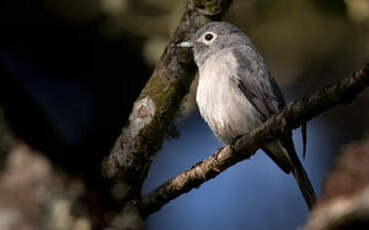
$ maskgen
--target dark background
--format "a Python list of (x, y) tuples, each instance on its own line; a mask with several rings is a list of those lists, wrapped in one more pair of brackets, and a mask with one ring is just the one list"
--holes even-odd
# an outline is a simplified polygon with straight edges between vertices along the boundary
[[(11, 226), (52, 229), (43, 216), (54, 212), (54, 200), (70, 202), (71, 224), (64, 222), (64, 226), (79, 226), (81, 219), (85, 221), (83, 227), (97, 228), (105, 223), (119, 207), (103, 188), (105, 183), (100, 177), (100, 164), (103, 157), (107, 155), (129, 114), (132, 104), (147, 80), (183, 10), (184, 1), (156, 0), (33, 0), (3, 0), (0, 4), (0, 94), (1, 110), (14, 143), (7, 160), (3, 160), (4, 170), (0, 180), (5, 181), (0, 187), (0, 201), (12, 196), (13, 202), (1, 202), (0, 215)], [(309, 1), (235, 0), (225, 19), (244, 29), (262, 53), (266, 62), (288, 100), (297, 100), (326, 85), (349, 75), (366, 61), (369, 50), (368, 35), (369, 3), (363, 0), (351, 1)], [(292, 177), (285, 175), (260, 151), (250, 160), (240, 163), (213, 180), (171, 202), (146, 220), (148, 229), (294, 229), (303, 223), (308, 211)], [(368, 125), (368, 92), (348, 106), (335, 108), (310, 122), (308, 126), (308, 149), (306, 158), (303, 162), (316, 190), (320, 193), (325, 178), (330, 169), (332, 161), (343, 145), (366, 136)], [(210, 155), (221, 145), (212, 134), (196, 110), (192, 115), (178, 124), (181, 135), (178, 139), (168, 138), (153, 164), (143, 189), (144, 193)], [(21, 191), (25, 183), (30, 189), (30, 194), (43, 186), (42, 195), (32, 196), (33, 202), (25, 206), (21, 198), (28, 190)], [(21, 170), (36, 176), (28, 179), (42, 182), (29, 185), (29, 181), (19, 182)], [(30, 156), (13, 154), (19, 145), (26, 145)], [(37, 208), (32, 215), (26, 215), (25, 207), (44, 207), (46, 202), (46, 214)], [(301, 152), (301, 140), (299, 131), (295, 131), (296, 149)], [(31, 172), (40, 168), (48, 168), (36, 175)], [(4, 183), (16, 177), (17, 183)], [(56, 190), (57, 195), (49, 195)]]

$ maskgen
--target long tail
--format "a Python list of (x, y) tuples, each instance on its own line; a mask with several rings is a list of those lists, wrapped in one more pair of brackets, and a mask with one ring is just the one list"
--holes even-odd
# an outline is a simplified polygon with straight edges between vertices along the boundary
[(309, 210), (311, 210), (317, 200), (316, 195), (309, 179), (300, 161), (297, 156), (296, 152), (294, 151), (293, 153), (289, 153), (293, 166), (292, 172), (296, 180), (302, 194), (309, 208)]
[(294, 147), (291, 135), (286, 135), (281, 138), (280, 141), (277, 141), (266, 144), (266, 145), (263, 149), (267, 154), (284, 172), (288, 174), (292, 172), (294, 176), (302, 194), (310, 210), (311, 210), (316, 201), (316, 196), (314, 190), (308, 177), (298, 157)]

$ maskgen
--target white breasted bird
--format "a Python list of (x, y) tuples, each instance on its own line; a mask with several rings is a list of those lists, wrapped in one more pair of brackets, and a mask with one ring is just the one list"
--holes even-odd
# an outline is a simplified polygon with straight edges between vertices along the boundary
[[(191, 40), (180, 43), (179, 47), (192, 47), (195, 61), (199, 69), (199, 80), (196, 99), (201, 114), (217, 138), (227, 144), (231, 144), (238, 136), (246, 133), (258, 127), (274, 114), (281, 111), (285, 105), (285, 100), (278, 86), (268, 70), (263, 59), (249, 38), (241, 30), (227, 22), (212, 22), (203, 26), (196, 32)], [(288, 131), (277, 139), (264, 145), (262, 149), (286, 174), (292, 172), (310, 210), (314, 204), (316, 199), (314, 190), (296, 153), (292, 138), (292, 132)]]

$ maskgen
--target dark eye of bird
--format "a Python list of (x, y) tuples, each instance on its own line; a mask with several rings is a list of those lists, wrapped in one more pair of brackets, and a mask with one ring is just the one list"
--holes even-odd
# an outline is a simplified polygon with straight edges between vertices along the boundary
[(205, 35), (205, 40), (209, 41), (213, 39), (214, 36), (211, 34), (209, 33)]

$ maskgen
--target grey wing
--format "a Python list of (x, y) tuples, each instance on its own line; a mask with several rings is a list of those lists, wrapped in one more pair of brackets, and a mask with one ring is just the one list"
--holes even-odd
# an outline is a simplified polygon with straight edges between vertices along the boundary
[[(247, 47), (243, 48), (234, 49), (233, 52), (238, 63), (238, 68), (233, 79), (235, 83), (246, 98), (258, 112), (259, 118), (261, 122), (264, 122), (274, 114), (279, 112), (285, 105), (285, 101), (281, 92), (275, 81), (271, 76), (265, 65), (261, 56), (253, 49)], [(289, 156), (287, 156), (283, 150), (271, 151), (267, 148), (263, 148), (264, 152), (284, 171), (288, 174), (292, 168), (292, 163)], [(280, 140), (282, 144), (286, 149), (289, 155), (294, 153), (294, 149), (292, 139), (292, 133), (289, 132), (284, 134)]]
[[(268, 74), (270, 77), (271, 82), (273, 91), (274, 91), (275, 95), (280, 103), (281, 109), (285, 106), (285, 100), (282, 93), (280, 89), (275, 81), (276, 80), (272, 77), (271, 76), (270, 72), (268, 70)], [(303, 153), (303, 157), (304, 159), (306, 154), (307, 136), (307, 124), (305, 123), (304, 122), (301, 126), (302, 141)]]
[[(274, 114), (282, 110), (285, 105), (285, 100), (281, 91), (276, 82), (267, 69), (261, 56), (257, 51), (250, 47), (240, 47), (232, 50), (238, 63), (238, 69), (233, 79), (242, 92), (248, 100), (259, 113), (259, 117), (263, 123)], [(303, 156), (305, 156), (306, 148), (306, 124), (302, 124)]]
[[(274, 79), (275, 78), (270, 77), (274, 92), (275, 92), (275, 94), (278, 98), (281, 103), (282, 109), (285, 105), (285, 101), (283, 95), (280, 90), (277, 84)], [(307, 124), (305, 123), (304, 122), (301, 126), (302, 141), (303, 147), (303, 158), (305, 158), (306, 153), (307, 135)], [(268, 75), (271, 76), (270, 72), (268, 70)]]
[[(274, 80), (270, 75), (264, 64), (263, 60), (256, 50), (255, 50), (250, 47), (241, 48), (233, 49), (235, 57), (238, 62), (238, 69), (234, 77), (235, 82), (247, 99), (260, 114), (260, 119), (264, 121), (274, 114), (280, 111), (285, 106), (285, 102), (282, 93)], [(305, 200), (307, 203), (310, 210), (316, 199), (316, 195), (309, 179), (296, 153), (292, 138), (292, 131), (287, 131), (278, 138), (284, 149), (287, 150), (287, 157), (285, 151), (272, 151), (267, 148), (263, 148), (264, 152), (284, 171), (288, 173), (292, 171)], [(305, 143), (306, 135), (306, 126), (303, 124), (303, 140)]]
[(238, 67), (233, 79), (236, 84), (248, 100), (259, 113), (260, 118), (263, 123), (265, 121), (274, 114), (279, 112), (285, 105), (285, 101), (279, 88), (275, 81), (270, 75), (269, 71), (267, 70), (262, 58), (256, 51), (248, 47), (240, 47), (242, 48), (233, 49), (233, 53), (238, 63), (237, 67)]

